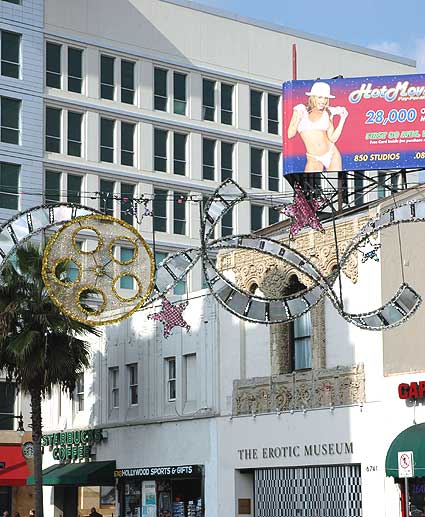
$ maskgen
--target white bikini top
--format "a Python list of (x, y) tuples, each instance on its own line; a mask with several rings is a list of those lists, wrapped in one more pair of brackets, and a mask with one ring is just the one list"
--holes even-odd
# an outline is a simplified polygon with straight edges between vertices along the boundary
[(300, 104), (296, 106), (293, 109), (302, 112), (302, 117), (298, 125), (297, 131), (300, 133), (306, 130), (320, 130), (327, 131), (330, 126), (330, 121), (329, 114), (324, 110), (321, 116), (317, 121), (310, 121), (309, 114), (305, 105)]

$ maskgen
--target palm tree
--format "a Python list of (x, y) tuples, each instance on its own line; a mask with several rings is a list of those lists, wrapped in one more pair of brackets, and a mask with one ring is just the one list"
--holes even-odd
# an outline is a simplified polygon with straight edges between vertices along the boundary
[(42, 250), (31, 243), (16, 250), (16, 260), (9, 261), (0, 275), (0, 371), (5, 371), (8, 379), (13, 380), (22, 391), (30, 396), (32, 431), (34, 450), (35, 508), (36, 517), (43, 517), (41, 436), (42, 430), (41, 401), (51, 390), (56, 384), (71, 394), (75, 388), (77, 377), (89, 365), (90, 353), (89, 343), (79, 337), (90, 334), (99, 335), (98, 331), (92, 327), (75, 321), (64, 315), (50, 299), (44, 286), (41, 275), (42, 259)]

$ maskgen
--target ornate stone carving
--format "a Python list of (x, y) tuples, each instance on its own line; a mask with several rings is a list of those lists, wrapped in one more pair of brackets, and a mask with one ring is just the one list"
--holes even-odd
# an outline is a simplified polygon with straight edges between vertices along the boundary
[(365, 384), (364, 367), (362, 363), (352, 367), (340, 367), (329, 369), (319, 369), (269, 377), (233, 381), (233, 415), (240, 415), (256, 413), (268, 413), (278, 411), (309, 409), (324, 407), (350, 405), (363, 403), (365, 399)]
[[(262, 292), (267, 296), (278, 297), (283, 293), (291, 275), (295, 274), (302, 283), (307, 286), (311, 285), (310, 279), (291, 266), (260, 253), (246, 250), (237, 250), (233, 252), (220, 253), (217, 259), (217, 268), (223, 271), (231, 269), (235, 276), (235, 282), (240, 288), (248, 290), (253, 283), (257, 284)], [(311, 259), (314, 263), (325, 276), (330, 275), (337, 262), (334, 231), (332, 226), (328, 226), (323, 233), (311, 231), (300, 234), (291, 242), (291, 246)], [(367, 221), (367, 216), (350, 220), (341, 221), (336, 224), (336, 235), (339, 257), (344, 252), (352, 238)], [(357, 255), (353, 254), (343, 268), (343, 272), (353, 283), (357, 283), (358, 273), (358, 264)], [(287, 238), (283, 241), (288, 243)]]

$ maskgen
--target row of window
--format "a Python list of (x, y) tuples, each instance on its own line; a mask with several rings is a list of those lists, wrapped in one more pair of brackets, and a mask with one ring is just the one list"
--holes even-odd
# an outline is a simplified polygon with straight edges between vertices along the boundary
[[(46, 86), (83, 94), (83, 49), (51, 42), (46, 42)], [(136, 79), (135, 70), (136, 62), (121, 58), (100, 54), (100, 75), (99, 98), (106, 99), (132, 105), (136, 103)], [(153, 110), (171, 112), (178, 115), (188, 115), (188, 73), (154, 66), (153, 77)], [(208, 78), (202, 78), (202, 119), (228, 125), (235, 125), (235, 85)], [(279, 134), (279, 95), (250, 89), (250, 126), (252, 130), (263, 131), (273, 134)]]
[[(187, 193), (161, 189), (154, 189), (153, 212), (154, 212), (153, 227), (155, 231), (184, 235), (187, 235), (187, 211), (186, 206)], [(130, 224), (134, 224), (134, 209), (135, 185), (129, 183), (100, 179), (100, 209), (108, 215), (120, 218)], [(65, 202), (84, 204), (85, 199), (82, 198), (83, 188), (83, 175), (46, 170), (45, 177), (45, 200), (52, 203)], [(20, 165), (0, 161), (0, 208), (18, 210)], [(272, 208), (259, 205), (251, 204), (251, 229), (256, 230), (279, 221), (279, 212)], [(223, 218), (221, 222), (221, 235), (226, 236), (235, 232), (233, 214), (230, 210)]]
[[(78, 157), (82, 156), (82, 131), (83, 113), (68, 111), (57, 108), (46, 107), (46, 132), (45, 143), (46, 151), (66, 154)], [(120, 165), (135, 166), (135, 157), (134, 144), (136, 124), (107, 118), (100, 118), (100, 146), (99, 153), (100, 161), (114, 163), (119, 148), (119, 161)], [(188, 134), (154, 128), (154, 170), (182, 175), (187, 175), (187, 150)], [(206, 180), (221, 181), (234, 177), (234, 144), (209, 138), (203, 138), (202, 145), (202, 178)], [(251, 148), (251, 187), (279, 191), (279, 183), (280, 153), (256, 148)], [(60, 136), (65, 133), (64, 139)], [(269, 171), (266, 176), (265, 170)]]
[[(131, 364), (126, 366), (127, 374), (128, 398), (128, 402), (129, 406), (137, 406), (139, 401), (138, 364)], [(167, 401), (174, 401), (176, 398), (176, 362), (175, 357), (166, 358), (166, 391)], [(119, 376), (120, 372), (119, 367), (109, 368), (109, 378), (110, 388), (109, 392), (110, 400), (110, 409), (115, 409), (119, 408), (120, 396)]]

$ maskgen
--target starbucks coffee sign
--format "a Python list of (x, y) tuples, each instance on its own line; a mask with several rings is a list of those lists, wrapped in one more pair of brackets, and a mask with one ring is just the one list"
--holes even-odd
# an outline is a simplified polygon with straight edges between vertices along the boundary
[(52, 452), (53, 458), (61, 462), (67, 462), (85, 459), (89, 459), (92, 455), (92, 448), (94, 444), (99, 443), (105, 439), (101, 429), (89, 429), (83, 430), (67, 431), (43, 435), (41, 439), (41, 445), (49, 448)]

